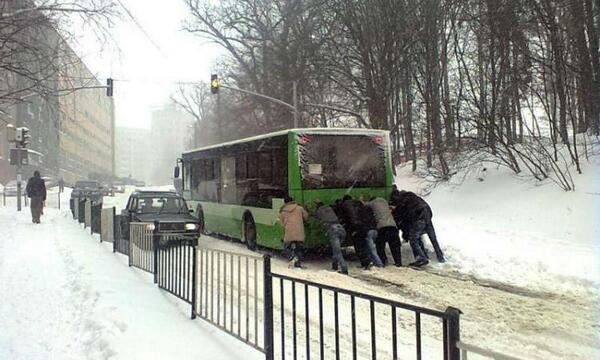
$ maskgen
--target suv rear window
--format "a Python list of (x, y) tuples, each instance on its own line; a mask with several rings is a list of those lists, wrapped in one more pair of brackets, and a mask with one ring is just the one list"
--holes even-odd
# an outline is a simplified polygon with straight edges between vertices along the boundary
[(97, 189), (99, 188), (99, 184), (98, 182), (90, 181), (77, 181), (75, 185), (75, 188), (90, 189)]

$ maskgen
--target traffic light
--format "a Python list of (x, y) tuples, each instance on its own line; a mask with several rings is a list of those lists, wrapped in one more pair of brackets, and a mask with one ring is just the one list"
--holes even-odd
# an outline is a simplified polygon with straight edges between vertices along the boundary
[(106, 83), (107, 87), (106, 94), (108, 97), (112, 97), (113, 95), (113, 79), (111, 78), (107, 78)]
[(29, 129), (26, 127), (20, 127), (16, 129), (15, 136), (15, 142), (22, 146), (22, 147), (26, 147), (28, 145), (30, 137), (29, 133)]
[(217, 94), (219, 91), (219, 82), (218, 75), (216, 74), (212, 74), (211, 77), (211, 93), (213, 94)]

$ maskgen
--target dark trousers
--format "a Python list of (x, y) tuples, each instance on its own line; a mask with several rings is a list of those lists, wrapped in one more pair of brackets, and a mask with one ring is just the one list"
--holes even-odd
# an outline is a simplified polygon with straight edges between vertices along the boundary
[(390, 249), (395, 265), (400, 266), (402, 265), (401, 256), (401, 243), (398, 229), (393, 226), (389, 226), (378, 229), (378, 234), (376, 242), (377, 252), (378, 255), (384, 265), (387, 264), (387, 256), (385, 250), (387, 244), (389, 244)]
[(408, 226), (402, 229), (403, 237), (408, 240), (414, 256), (416, 260), (422, 260), (428, 258), (424, 245), (421, 238), (422, 235), (427, 234), (431, 242), (437, 257), (438, 261), (443, 262), (444, 260), (444, 255), (439, 245), (431, 219), (421, 219), (412, 224), (408, 224)]
[(346, 238), (346, 232), (343, 226), (339, 224), (331, 224), (328, 228), (327, 233), (332, 251), (332, 267), (335, 271), (340, 267), (341, 271), (347, 273), (348, 269), (347, 263), (343, 257), (341, 250), (341, 244), (342, 240)]
[(299, 241), (290, 241), (292, 242), (288, 242), (284, 243), (284, 251), (286, 255), (285, 255), (289, 261), (295, 260), (298, 264), (299, 263), (303, 260), (303, 255), (304, 251), (303, 246), (303, 242)]
[(43, 198), (38, 196), (35, 196), (31, 197), (30, 207), (32, 216), (32, 221), (35, 223), (39, 223), (43, 208)]
[(355, 251), (360, 261), (361, 267), (368, 267), (372, 263), (378, 267), (382, 267), (383, 264), (377, 253), (375, 243), (377, 235), (377, 230), (359, 227), (353, 231), (353, 240)]

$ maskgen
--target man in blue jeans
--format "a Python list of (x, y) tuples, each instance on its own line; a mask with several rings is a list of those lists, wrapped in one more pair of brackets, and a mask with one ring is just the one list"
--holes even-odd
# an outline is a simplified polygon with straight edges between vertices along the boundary
[(332, 252), (332, 269), (340, 272), (344, 274), (348, 274), (348, 267), (341, 251), (341, 244), (346, 236), (346, 232), (344, 228), (341, 224), (336, 214), (331, 206), (325, 205), (317, 199), (316, 204), (316, 209), (314, 213), (314, 216), (324, 228), (328, 236)]
[(356, 253), (359, 258), (361, 265), (366, 271), (372, 264), (378, 267), (383, 267), (383, 264), (377, 253), (375, 243), (377, 235), (377, 226), (374, 214), (371, 209), (358, 200), (354, 200), (350, 195), (345, 195), (341, 202), (336, 206), (336, 211), (342, 221), (346, 231), (351, 234)]

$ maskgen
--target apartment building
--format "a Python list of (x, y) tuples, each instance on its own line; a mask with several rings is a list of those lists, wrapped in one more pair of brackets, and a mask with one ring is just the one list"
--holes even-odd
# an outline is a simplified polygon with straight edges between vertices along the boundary
[(115, 174), (119, 177), (129, 177), (149, 183), (152, 175), (152, 163), (154, 158), (155, 150), (152, 145), (151, 130), (142, 128), (116, 127), (115, 148), (115, 159), (116, 163), (115, 168)]
[(173, 169), (176, 164), (177, 158), (180, 158), (183, 151), (189, 148), (193, 138), (194, 128), (194, 118), (189, 114), (178, 107), (173, 102), (163, 107), (152, 112), (151, 121), (151, 137), (155, 155), (152, 162), (152, 172), (151, 183), (157, 185), (163, 185), (172, 184)]

